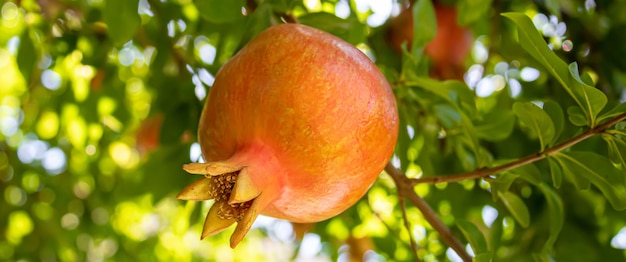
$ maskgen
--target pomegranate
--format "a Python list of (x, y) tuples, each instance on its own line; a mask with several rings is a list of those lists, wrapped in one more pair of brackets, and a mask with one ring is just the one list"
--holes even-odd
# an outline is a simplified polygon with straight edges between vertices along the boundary
[(160, 130), (163, 122), (164, 118), (162, 114), (157, 114), (147, 118), (142, 122), (135, 135), (136, 139), (136, 147), (140, 154), (144, 155), (155, 150), (159, 145)]
[[(435, 37), (425, 46), (424, 51), (433, 63), (431, 75), (441, 79), (455, 79), (462, 80), (465, 69), (464, 62), (471, 50), (473, 42), (473, 36), (470, 30), (457, 24), (457, 11), (455, 7), (436, 3), (434, 4), (437, 26), (437, 31)], [(396, 17), (390, 21), (388, 35), (390, 43), (394, 50), (401, 53), (401, 44), (406, 41), (409, 48), (411, 46), (414, 32), (412, 12), (411, 7), (403, 11)]]
[(317, 222), (335, 216), (352, 205), (366, 193), (388, 161), (394, 149), (399, 125), (395, 100), (389, 84), (374, 64), (360, 51), (348, 43), (330, 34), (307, 26), (295, 24), (285, 24), (270, 27), (252, 40), (218, 71), (200, 118), (198, 137), (206, 163), (190, 163), (182, 168), (190, 173), (204, 176), (188, 186), (177, 197), (184, 200), (216, 200), (207, 215), (201, 238), (216, 234), (237, 222), (230, 244), (232, 249), (241, 241), (258, 215), (262, 214), (299, 223)]

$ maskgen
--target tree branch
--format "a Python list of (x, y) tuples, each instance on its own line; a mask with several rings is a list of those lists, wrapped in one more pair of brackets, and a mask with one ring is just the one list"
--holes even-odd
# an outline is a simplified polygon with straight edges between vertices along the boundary
[(471, 256), (466, 251), (462, 243), (454, 236), (450, 230), (439, 218), (434, 210), (429, 206), (427, 202), (415, 193), (408, 177), (399, 170), (389, 163), (385, 166), (385, 170), (393, 179), (397, 187), (399, 196), (405, 198), (419, 209), (426, 220), (440, 235), (442, 240), (450, 247), (465, 261), (472, 261)]
[[(367, 205), (369, 206), (371, 211), (375, 216), (387, 229), (394, 237), (394, 238), (398, 240), (402, 243), (407, 244), (402, 241), (401, 240), (399, 236), (400, 235), (398, 231), (397, 233), (390, 225), (386, 223), (379, 213), (374, 210), (371, 206), (372, 205)], [(420, 262), (419, 258), (416, 257), (416, 261)], [(411, 247), (412, 249), (411, 245), (408, 245), (410, 249)]]
[(407, 179), (410, 186), (414, 186), (421, 183), (426, 183), (433, 184), (443, 182), (456, 182), (464, 180), (482, 178), (486, 177), (492, 174), (514, 169), (518, 167), (538, 161), (572, 146), (595, 135), (603, 133), (609, 128), (623, 120), (626, 119), (626, 113), (623, 113), (606, 122), (588, 130), (585, 132), (562, 143), (538, 153), (532, 154), (509, 163), (489, 168), (475, 170), (470, 172), (448, 175), (440, 175), (432, 177), (428, 177), (413, 179)]
[(405, 198), (399, 195), (399, 202), (401, 210), (404, 223), (403, 223), (408, 232), (410, 245), (414, 255), (414, 257), (416, 261), (420, 261), (418, 254), (418, 249), (417, 244), (414, 239), (407, 213), (406, 209)]

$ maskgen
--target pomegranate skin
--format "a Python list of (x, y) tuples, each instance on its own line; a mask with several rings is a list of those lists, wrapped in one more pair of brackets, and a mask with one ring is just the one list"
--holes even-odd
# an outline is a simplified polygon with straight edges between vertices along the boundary
[(199, 124), (199, 140), (206, 162), (223, 161), (250, 168), (252, 183), (258, 186), (262, 192), (259, 206), (260, 214), (302, 223), (319, 221), (335, 216), (349, 207), (365, 194), (389, 160), (397, 140), (398, 120), (395, 99), (387, 81), (374, 64), (354, 46), (328, 33), (304, 25), (284, 24), (271, 27), (258, 35), (221, 68), (209, 93)]

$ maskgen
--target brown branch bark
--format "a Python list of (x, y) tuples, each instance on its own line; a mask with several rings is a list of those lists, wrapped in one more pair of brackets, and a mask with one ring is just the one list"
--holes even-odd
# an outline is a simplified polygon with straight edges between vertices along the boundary
[(413, 252), (414, 257), (416, 261), (420, 261), (418, 254), (418, 248), (417, 244), (414, 239), (413, 236), (411, 228), (406, 209), (405, 198), (401, 196), (399, 196), (400, 208), (401, 208), (402, 216), (404, 221), (404, 225), (408, 232), (410, 245)]
[(399, 196), (404, 198), (419, 209), (426, 220), (440, 235), (442, 240), (450, 247), (465, 261), (472, 261), (471, 256), (466, 251), (462, 243), (455, 237), (447, 226), (441, 221), (436, 213), (428, 204), (428, 203), (414, 192), (413, 187), (409, 178), (399, 170), (389, 163), (388, 163), (384, 170), (393, 178), (397, 187)]
[(579, 135), (568, 140), (560, 144), (537, 153), (529, 155), (512, 162), (498, 166), (484, 169), (480, 169), (469, 172), (449, 175), (440, 175), (432, 177), (428, 177), (413, 179), (408, 179), (408, 184), (412, 186), (422, 183), (426, 183), (433, 184), (443, 182), (456, 182), (471, 179), (484, 178), (492, 174), (514, 169), (518, 167), (538, 161), (572, 146), (595, 135), (603, 133), (609, 128), (623, 120), (626, 119), (626, 113), (623, 113), (606, 122), (596, 126)]
[[(471, 256), (466, 252), (462, 243), (453, 235), (448, 227), (441, 221), (436, 213), (428, 204), (428, 203), (414, 192), (413, 187), (418, 184), (425, 183), (455, 182), (470, 179), (483, 178), (493, 174), (509, 170), (538, 161), (550, 155), (555, 154), (595, 135), (605, 133), (607, 129), (626, 119), (626, 113), (623, 113), (602, 124), (596, 126), (575, 137), (555, 146), (538, 153), (532, 154), (509, 163), (490, 168), (477, 170), (459, 174), (430, 177), (415, 179), (409, 179), (406, 175), (389, 163), (388, 163), (384, 170), (392, 177), (398, 189), (398, 193), (401, 201), (408, 200), (421, 211), (424, 217), (440, 235), (442, 240), (460, 256), (465, 261), (472, 261)], [(405, 226), (408, 221), (405, 214)]]

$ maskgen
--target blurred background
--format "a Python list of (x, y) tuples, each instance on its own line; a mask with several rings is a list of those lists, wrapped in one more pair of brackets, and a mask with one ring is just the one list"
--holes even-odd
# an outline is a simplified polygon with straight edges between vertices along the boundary
[[(412, 1), (378, 0), (275, 0), (222, 1), (160, 0), (0, 0), (0, 261), (414, 261), (409, 243), (409, 233), (420, 246), (419, 257), (426, 261), (460, 260), (413, 206), (406, 207), (412, 230), (404, 227), (393, 180), (383, 174), (363, 199), (340, 216), (315, 224), (296, 224), (261, 216), (236, 250), (229, 249), (228, 240), (232, 229), (201, 241), (202, 221), (212, 202), (177, 201), (174, 196), (195, 178), (180, 169), (184, 163), (201, 161), (200, 147), (196, 142), (197, 121), (205, 98), (221, 65), (254, 36), (272, 24), (297, 21), (332, 33), (357, 46), (378, 64), (399, 94), (404, 92), (399, 82), (408, 57), (429, 56), (415, 71), (436, 80), (454, 79), (465, 83), (483, 104), (495, 104), (495, 97), (526, 100), (561, 96), (543, 67), (532, 61), (514, 41), (514, 24), (503, 21), (502, 12), (523, 12), (529, 16), (552, 50), (567, 61), (576, 60), (614, 104), (621, 101), (626, 63), (626, 1), (441, 0), (434, 3), (435, 24), (424, 23), (424, 28), (413, 29)], [(536, 199), (532, 188), (521, 184), (519, 189), (537, 222), (530, 230), (521, 230), (507, 212), (491, 200), (485, 181), (467, 181), (457, 183), (417, 186), (416, 192), (428, 200), (444, 222), (451, 226), (458, 217), (476, 222), (483, 231), (494, 230), (498, 240), (497, 259), (511, 261), (540, 248), (546, 237), (545, 203)], [(596, 192), (577, 194), (564, 204), (579, 207), (567, 210), (566, 224), (554, 251), (567, 261), (589, 261), (600, 257), (624, 262), (626, 245), (626, 212), (613, 210)], [(437, 133), (421, 140), (413, 134), (422, 132), (406, 125), (406, 139), (393, 161), (412, 177), (425, 170), (447, 173), (472, 168), (462, 161), (448, 159), (467, 158), (461, 150), (431, 163), (454, 163), (432, 167), (411, 165), (401, 161), (413, 161), (420, 143), (436, 142)], [(511, 148), (504, 157), (516, 157), (536, 149), (525, 138), (504, 140), (522, 134), (507, 114), (495, 115), (494, 126), (479, 137), (491, 152)], [(419, 123), (445, 126), (447, 117), (413, 106)], [(423, 50), (410, 50), (416, 35), (438, 27), (435, 42)]]

